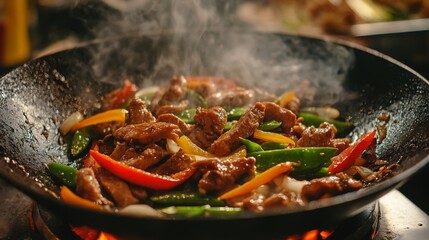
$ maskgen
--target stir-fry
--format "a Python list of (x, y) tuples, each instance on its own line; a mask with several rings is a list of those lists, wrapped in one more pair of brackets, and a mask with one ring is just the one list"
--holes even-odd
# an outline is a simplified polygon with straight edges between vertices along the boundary
[(132, 82), (125, 81), (123, 87), (108, 94), (102, 99), (103, 109), (97, 114), (84, 118), (78, 111), (65, 120), (60, 128), (62, 135), (69, 140), (71, 162), (67, 165), (55, 163), (48, 164), (48, 170), (61, 184), (61, 198), (66, 202), (100, 210), (120, 212), (142, 216), (171, 217), (203, 217), (210, 216), (221, 217), (239, 214), (245, 211), (259, 212), (277, 206), (291, 207), (302, 206), (314, 201), (357, 190), (388, 175), (392, 166), (376, 157), (376, 130), (367, 132), (354, 142), (344, 137), (353, 127), (352, 123), (339, 120), (341, 113), (330, 106), (301, 108), (299, 100), (292, 91), (276, 96), (257, 88), (244, 88), (222, 78), (208, 77), (172, 77), (169, 85), (164, 87), (147, 87), (139, 90)]

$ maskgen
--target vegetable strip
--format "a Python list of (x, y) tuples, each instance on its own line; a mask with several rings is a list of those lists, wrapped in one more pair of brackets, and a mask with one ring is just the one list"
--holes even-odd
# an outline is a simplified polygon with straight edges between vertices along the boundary
[(290, 138), (277, 133), (267, 132), (262, 131), (257, 129), (254, 133), (254, 138), (262, 140), (269, 142), (274, 142), (288, 144), (294, 146), (295, 144), (295, 142)]
[(282, 174), (287, 172), (291, 172), (293, 169), (293, 164), (290, 162), (285, 162), (287, 163), (282, 163), (275, 166), (262, 173), (251, 180), (238, 187), (233, 189), (230, 191), (225, 193), (218, 198), (222, 200), (223, 200), (240, 196), (248, 193), (262, 185), (267, 183), (274, 179), (276, 177)]
[(97, 205), (93, 202), (86, 199), (80, 197), (74, 193), (66, 186), (61, 186), (60, 191), (61, 198), (66, 202), (71, 204), (83, 207), (94, 209), (98, 209), (99, 210), (103, 208), (99, 205)]
[(73, 126), (69, 131), (73, 132), (81, 128), (82, 128), (93, 125), (103, 123), (115, 121), (123, 123), (125, 122), (126, 115), (127, 111), (123, 109), (117, 109), (113, 110), (110, 110), (94, 115), (79, 122)]

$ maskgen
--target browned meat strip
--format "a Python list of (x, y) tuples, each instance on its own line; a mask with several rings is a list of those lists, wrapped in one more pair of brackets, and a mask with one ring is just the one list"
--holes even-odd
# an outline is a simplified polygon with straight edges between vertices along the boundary
[(348, 147), (349, 147), (350, 143), (350, 139), (346, 138), (336, 138), (331, 140), (331, 146), (338, 149), (338, 152), (342, 152), (344, 150)]
[[(168, 88), (162, 93), (162, 96), (158, 95), (154, 99), (151, 104), (151, 109), (153, 113), (157, 113), (159, 108), (162, 106), (175, 105), (179, 104), (180, 101), (185, 97), (187, 88), (186, 83), (187, 83), (186, 79), (182, 76), (178, 77), (174, 77), (170, 80), (170, 84)], [(163, 112), (161, 113), (155, 115), (157, 116), (161, 114), (167, 112)]]
[(189, 85), (187, 86), (196, 92), (204, 98), (216, 92), (216, 86), (213, 82), (209, 81), (199, 81), (198, 84), (196, 84), (189, 86)]
[(102, 168), (98, 168), (96, 172), (96, 176), (100, 184), (104, 191), (108, 193), (116, 204), (120, 207), (124, 207), (132, 204), (136, 204), (140, 201), (134, 197), (127, 183)]
[(296, 115), (291, 111), (287, 109), (283, 108), (276, 104), (271, 102), (264, 102), (265, 108), (265, 121), (269, 121), (273, 120), (281, 122), (283, 131), (290, 132), (292, 127), (295, 125), (296, 121)]
[(255, 170), (255, 158), (250, 157), (248, 158), (241, 158), (230, 161), (224, 161), (217, 159), (213, 159), (197, 161), (191, 165), (197, 168), (197, 173), (202, 175), (198, 185), (199, 189), (205, 191), (219, 191), (224, 189), (236, 183), (237, 179), (243, 176), (243, 175), (254, 176)]
[(228, 109), (236, 107), (240, 107), (245, 106), (254, 102), (254, 91), (252, 90), (236, 87), (237, 88), (230, 89), (220, 92), (215, 93), (211, 95), (206, 98), (206, 101), (209, 107), (220, 106), (225, 108)]
[(302, 200), (300, 195), (294, 192), (282, 192), (280, 193), (276, 193), (268, 197), (263, 203), (263, 208), (265, 209), (271, 207), (279, 206), (294, 207), (301, 206), (305, 205), (304, 201)]
[(128, 113), (127, 124), (136, 124), (148, 122), (155, 122), (156, 119), (154, 117), (151, 112), (147, 110), (146, 105), (144, 101), (138, 98), (134, 98), (129, 104), (127, 110), (128, 108)]
[(140, 151), (137, 149), (133, 148), (129, 148), (122, 157), (121, 160), (122, 161), (128, 165), (144, 170), (160, 162), (168, 153), (164, 149), (159, 146), (155, 144), (150, 144), (150, 145), (143, 150), (144, 151)]
[(115, 139), (120, 141), (124, 141), (128, 143), (139, 144), (145, 144), (157, 142), (163, 139), (169, 138), (175, 140), (173, 139), (178, 139), (177, 131), (179, 131), (178, 127), (174, 124), (159, 122), (155, 122), (153, 123), (130, 124), (118, 129), (114, 134)]
[(265, 115), (265, 105), (258, 102), (252, 107), (241, 117), (237, 123), (232, 129), (227, 132), (223, 134), (209, 147), (208, 151), (213, 154), (217, 156), (224, 156), (229, 154), (241, 145), (241, 138), (247, 138), (252, 135), (259, 125), (263, 120)]
[(214, 108), (207, 109), (197, 108), (196, 114), (194, 118), (196, 127), (192, 130), (188, 137), (196, 144), (200, 147), (204, 149), (209, 148), (212, 143), (223, 133), (223, 130), (227, 122), (227, 116), (226, 112), (223, 108), (219, 107), (212, 107)]
[(302, 190), (301, 195), (305, 200), (310, 201), (316, 200), (324, 198), (327, 198), (343, 193), (356, 190), (362, 187), (362, 183), (359, 181), (353, 179), (344, 173), (338, 173), (337, 175), (320, 178), (315, 179), (310, 181), (310, 183), (304, 186)]
[(108, 155), (112, 154), (112, 153), (115, 149), (115, 140), (112, 134), (108, 134), (101, 140), (100, 140), (96, 143), (98, 146), (98, 151), (101, 153)]
[(188, 169), (193, 161), (190, 157), (183, 152), (183, 150), (180, 150), (176, 153), (164, 163), (158, 167), (155, 171), (157, 174), (164, 175), (169, 175)]
[(189, 126), (183, 121), (180, 118), (173, 114), (169, 113), (165, 114), (162, 114), (157, 117), (157, 121), (160, 122), (170, 123), (178, 126), (182, 133), (186, 135), (189, 134), (192, 128), (193, 127)]
[(307, 127), (303, 132), (301, 137), (297, 142), (297, 146), (302, 147), (330, 147), (334, 146), (332, 141), (334, 138), (337, 131), (334, 125), (324, 122), (317, 128), (313, 126)]
[(144, 200), (147, 199), (148, 195), (148, 194), (145, 188), (140, 186), (133, 185), (129, 185), (131, 191), (134, 196), (135, 197), (140, 200)]
[(184, 100), (179, 103), (172, 105), (174, 104), (160, 106), (156, 112), (156, 115), (157, 117), (163, 114), (172, 113), (179, 113), (187, 108), (189, 101), (188, 100)]
[(80, 196), (91, 201), (95, 202), (96, 204), (113, 206), (112, 202), (111, 202), (102, 195), (100, 186), (98, 181), (97, 180), (93, 171), (91, 168), (81, 168), (81, 169), (77, 171), (76, 184), (76, 193)]
[(128, 147), (126, 143), (117, 143), (115, 149), (113, 151), (110, 155), (111, 158), (116, 160), (120, 160), (125, 153), (127, 151)]

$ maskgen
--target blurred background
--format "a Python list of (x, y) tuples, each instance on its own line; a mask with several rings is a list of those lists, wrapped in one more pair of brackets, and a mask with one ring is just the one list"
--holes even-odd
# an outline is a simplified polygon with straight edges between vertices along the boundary
[[(392, 57), (409, 66), (429, 79), (429, 0), (291, 0), (229, 1), (225, 0), (209, 1), (196, 0), (184, 1), (110, 0), (0, 0), (0, 74), (5, 74), (13, 68), (33, 59), (99, 39), (106, 39), (135, 34), (191, 29), (203, 31), (212, 29), (225, 31), (236, 29), (254, 29), (259, 31), (280, 32), (310, 36), (336, 38), (354, 42), (377, 50)], [(410, 199), (427, 213), (429, 212), (429, 197), (421, 190), (428, 174), (429, 169), (424, 169), (400, 189)], [(183, 17), (183, 12), (193, 12)]]

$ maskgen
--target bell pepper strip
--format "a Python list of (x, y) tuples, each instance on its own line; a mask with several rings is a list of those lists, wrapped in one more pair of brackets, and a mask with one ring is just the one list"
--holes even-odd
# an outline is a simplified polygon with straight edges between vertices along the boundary
[(264, 151), (262, 147), (258, 144), (254, 142), (247, 139), (241, 138), (243, 139), (241, 139), (244, 146), (246, 147), (247, 153), (257, 152)]
[(206, 205), (204, 206), (172, 206), (159, 210), (163, 213), (170, 216), (179, 217), (189, 217), (187, 218), (194, 217), (226, 217), (234, 215), (242, 214), (242, 209), (234, 207), (211, 207)]
[(240, 118), (246, 111), (244, 108), (240, 107), (237, 107), (232, 109), (228, 111), (227, 112), (227, 118), (229, 121), (234, 120), (236, 120)]
[(294, 172), (311, 172), (319, 170), (327, 161), (328, 163), (337, 151), (337, 148), (325, 147), (306, 147), (304, 148), (292, 148), (273, 150), (257, 152), (250, 153), (246, 156), (253, 156), (256, 160), (256, 170), (260, 172), (264, 171), (280, 163), (285, 162), (291, 162), (300, 163), (299, 166), (294, 166)]
[(146, 187), (155, 190), (168, 190), (173, 188), (181, 184), (185, 181), (192, 176), (195, 171), (195, 168), (189, 168), (180, 172), (174, 174), (170, 176), (154, 174), (140, 169), (129, 166), (121, 162), (116, 161), (108, 156), (98, 152), (99, 151), (90, 150), (90, 154), (96, 161), (99, 164), (108, 171), (114, 175), (126, 181), (136, 185)]
[(77, 169), (74, 168), (70, 166), (58, 163), (52, 162), (47, 164), (47, 167), (50, 173), (54, 176), (64, 184), (69, 187), (74, 188), (76, 184), (76, 179)]
[(66, 202), (77, 206), (100, 210), (103, 209), (102, 206), (98, 205), (91, 201), (83, 198), (77, 195), (70, 190), (67, 186), (64, 185), (60, 187), (60, 195), (64, 202), (65, 201)]
[(113, 122), (114, 121), (124, 123), (125, 121), (127, 110), (123, 109), (113, 109), (115, 110), (110, 110), (97, 114), (96, 114), (81, 121), (75, 124), (70, 130), (72, 132), (82, 128), (97, 124), (109, 122)]
[(129, 80), (125, 80), (122, 88), (117, 91), (116, 97), (113, 101), (111, 107), (113, 109), (119, 108), (122, 104), (123, 104), (136, 93), (137, 89), (136, 85), (132, 84)]
[(117, 240), (121, 239), (117, 237), (106, 232), (102, 232), (104, 231), (100, 232), (99, 236), (98, 236), (97, 240)]
[(264, 122), (259, 125), (258, 129), (264, 131), (271, 131), (281, 126), (282, 124), (283, 123), (273, 120), (272, 121)]
[(219, 199), (223, 200), (232, 198), (244, 195), (252, 191), (260, 186), (269, 182), (278, 176), (284, 173), (291, 172), (293, 169), (293, 163), (289, 162), (281, 163), (272, 167), (258, 175), (249, 181), (221, 195)]
[(271, 150), (280, 149), (284, 149), (288, 147), (288, 146), (289, 145), (280, 143), (272, 142), (265, 142), (260, 145), (264, 151)]
[(216, 197), (201, 193), (197, 192), (187, 192), (189, 193), (181, 192), (172, 192), (150, 197), (150, 200), (156, 204), (167, 206), (196, 206), (209, 205), (213, 207), (225, 206), (226, 205), (224, 201), (220, 200)]
[(215, 157), (214, 155), (202, 149), (192, 142), (187, 136), (183, 135), (184, 136), (181, 136), (177, 142), (177, 143), (182, 150), (187, 154), (201, 156), (209, 158), (211, 158)]
[(330, 173), (336, 173), (344, 171), (353, 165), (355, 161), (355, 159), (359, 157), (364, 151), (366, 149), (370, 146), (374, 139), (376, 134), (376, 130), (372, 130), (374, 131), (368, 132), (360, 137), (357, 142), (347, 148), (340, 153), (336, 156), (332, 158), (332, 163), (328, 168)]
[(288, 91), (284, 93), (283, 93), (279, 100), (278, 101), (278, 105), (284, 108), (286, 106), (288, 102), (292, 101), (295, 97), (295, 92), (293, 91)]
[(319, 116), (314, 114), (301, 112), (300, 116), (304, 118), (303, 124), (307, 126), (311, 126), (312, 125), (316, 127), (318, 127), (321, 123), (326, 122), (333, 124), (337, 129), (337, 133), (340, 134), (346, 133), (353, 129), (354, 127), (353, 123), (341, 121), (333, 119), (325, 118)]
[(214, 156), (210, 157), (206, 157), (198, 155), (188, 154), (187, 155), (196, 161), (210, 159), (217, 158), (222, 161), (229, 161), (237, 159), (246, 157), (247, 153), (246, 148), (243, 146), (242, 146), (235, 151), (229, 155), (222, 157), (218, 157)]
[(83, 129), (77, 130), (73, 135), (70, 147), (70, 153), (72, 157), (72, 158), (76, 158), (80, 156), (84, 155), (90, 146), (91, 140), (91, 136), (87, 129)]
[(183, 121), (188, 124), (192, 124), (195, 123), (194, 118), (194, 117), (196, 113), (196, 109), (194, 108), (190, 109), (186, 109), (176, 114), (174, 114), (178, 117)]
[(189, 107), (198, 107), (207, 108), (207, 104), (205, 100), (200, 94), (193, 90), (188, 88), (186, 91), (185, 98), (186, 99), (189, 101)]
[(254, 138), (262, 140), (269, 142), (274, 142), (286, 144), (293, 146), (295, 146), (295, 142), (290, 138), (280, 134), (276, 133), (262, 131), (258, 129), (256, 129), (253, 136)]

